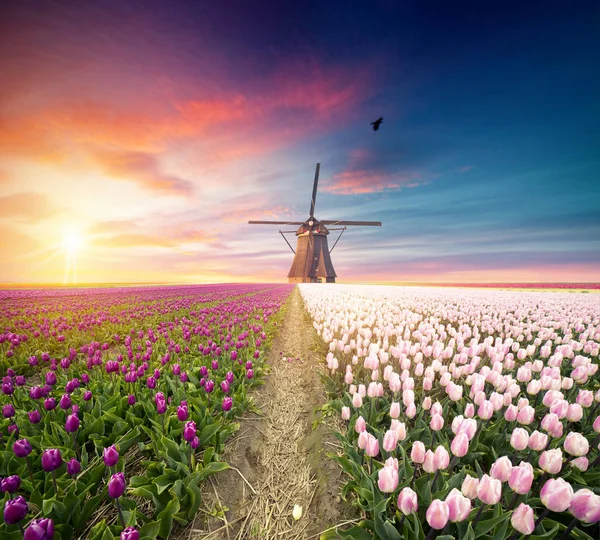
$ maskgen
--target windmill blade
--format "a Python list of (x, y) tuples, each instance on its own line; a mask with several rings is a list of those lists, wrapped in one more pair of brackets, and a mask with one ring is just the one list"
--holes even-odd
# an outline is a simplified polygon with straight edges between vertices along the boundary
[(312, 194), (309, 216), (313, 217), (314, 216), (314, 212), (316, 201), (317, 190), (318, 182), (320, 167), (320, 163), (317, 163)]
[(249, 224), (260, 224), (281, 225), (300, 225), (304, 224), (304, 222), (282, 221), (248, 221)]
[(355, 226), (381, 226), (383, 222), (367, 221), (354, 221), (332, 220), (321, 220), (320, 223), (327, 225), (332, 225)]

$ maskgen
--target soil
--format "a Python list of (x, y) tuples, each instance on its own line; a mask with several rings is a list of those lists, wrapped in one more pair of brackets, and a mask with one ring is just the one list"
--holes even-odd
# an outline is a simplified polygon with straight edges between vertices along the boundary
[[(340, 420), (330, 419), (320, 422), (320, 408), (326, 401), (320, 374), (324, 361), (318, 349), (318, 337), (306, 312), (297, 286), (288, 300), (287, 311), (281, 330), (275, 339), (267, 361), (270, 371), (263, 385), (252, 394), (254, 408), (248, 410), (240, 421), (240, 428), (237, 434), (227, 445), (222, 459), (233, 467), (209, 479), (203, 487), (203, 505), (196, 519), (179, 537), (191, 539), (242, 539), (249, 538), (303, 540), (318, 538), (320, 533), (333, 526), (356, 517), (352, 508), (340, 498), (342, 479), (341, 468), (325, 453), (337, 451), (337, 440), (331, 435), (332, 424)], [(302, 516), (296, 521), (292, 513), (295, 504), (302, 506)]]

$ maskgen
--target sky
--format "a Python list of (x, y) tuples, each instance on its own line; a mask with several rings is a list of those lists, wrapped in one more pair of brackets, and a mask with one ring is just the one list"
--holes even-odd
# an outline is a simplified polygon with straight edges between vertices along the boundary
[[(348, 228), (331, 256), (340, 281), (492, 282), (600, 282), (600, 70), (600, 5), (596, 2), (537, 2), (265, 1), (17, 1), (0, 5), (0, 282), (31, 283), (285, 281), (293, 256), (275, 226), (247, 225), (248, 220), (306, 220), (316, 162), (322, 163), (315, 214), (318, 219), (382, 220), (382, 227)], [(381, 116), (384, 122), (376, 133), (369, 124)]]

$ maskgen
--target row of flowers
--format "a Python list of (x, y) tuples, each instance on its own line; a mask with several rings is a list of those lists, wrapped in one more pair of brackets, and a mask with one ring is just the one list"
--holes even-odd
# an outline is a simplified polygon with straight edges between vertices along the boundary
[(362, 523), (348, 531), (331, 532), (351, 539), (375, 536), (387, 539), (455, 536), (459, 538), (530, 536), (534, 538), (594, 538), (600, 519), (600, 384), (597, 377), (600, 318), (596, 302), (590, 296), (555, 293), (524, 293), (468, 290), (301, 285), (301, 292), (316, 329), (327, 348), (327, 387), (332, 401), (325, 407), (338, 411), (348, 428), (337, 434), (345, 451), (334, 456), (349, 476), (343, 492), (366, 513)]
[[(209, 302), (199, 286), (195, 301), (177, 288), (158, 290), (159, 297), (154, 301), (148, 295), (146, 304), (125, 307), (121, 304), (100, 325), (107, 334), (99, 344), (97, 332), (76, 328), (81, 312), (66, 313), (61, 298), (41, 298), (39, 307), (33, 301), (28, 309), (45, 313), (50, 327), (71, 321), (71, 343), (37, 335), (10, 348), (15, 352), (2, 379), (0, 434), (0, 486), (4, 494), (4, 524), (0, 525), (1, 538), (74, 538), (80, 536), (99, 540), (117, 536), (126, 539), (168, 537), (175, 525), (185, 526), (195, 515), (201, 503), (200, 483), (208, 476), (228, 467), (218, 459), (224, 442), (238, 427), (234, 419), (248, 406), (247, 390), (262, 374), (264, 353), (282, 315), (281, 308), (291, 290), (289, 286), (254, 286), (223, 293), (221, 302), (213, 300), (219, 293), (212, 287)], [(22, 324), (23, 311), (16, 309), (5, 315), (4, 327)], [(109, 310), (101, 294), (95, 293), (89, 299), (96, 317), (99, 304)], [(152, 511), (141, 511), (140, 498), (150, 501)], [(51, 346), (62, 349), (67, 355), (62, 359), (51, 352)], [(78, 295), (73, 307), (86, 303), (85, 296)], [(83, 339), (94, 339), (76, 348), (71, 345)], [(106, 519), (106, 504), (113, 507)], [(49, 311), (54, 300), (55, 312)]]

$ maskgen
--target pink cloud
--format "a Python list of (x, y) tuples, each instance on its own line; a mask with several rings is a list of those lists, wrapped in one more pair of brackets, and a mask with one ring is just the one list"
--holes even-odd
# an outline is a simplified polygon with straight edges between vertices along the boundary
[(186, 180), (162, 171), (158, 158), (155, 154), (139, 152), (98, 152), (95, 156), (96, 160), (106, 174), (112, 177), (131, 181), (146, 189), (177, 195), (191, 195), (194, 187), (192, 183)]
[(48, 197), (42, 194), (33, 192), (24, 192), (0, 197), (0, 208), (2, 208), (1, 217), (15, 219), (30, 222), (42, 220), (51, 217), (57, 213), (58, 209), (49, 201)]
[(323, 187), (322, 190), (330, 193), (346, 195), (361, 194), (381, 192), (387, 190), (397, 190), (403, 187), (410, 188), (420, 185), (421, 175), (414, 173), (415, 174), (399, 175), (395, 174), (389, 175), (384, 173), (361, 170), (355, 171), (347, 171), (334, 175), (332, 183)]

